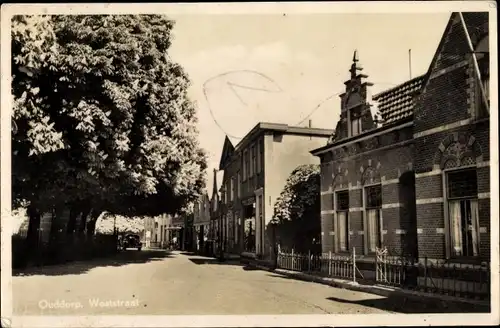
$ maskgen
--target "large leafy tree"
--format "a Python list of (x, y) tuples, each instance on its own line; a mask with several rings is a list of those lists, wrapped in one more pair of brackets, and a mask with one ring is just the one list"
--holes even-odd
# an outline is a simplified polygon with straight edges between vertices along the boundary
[(71, 208), (68, 232), (72, 234), (78, 215), (85, 220), (91, 214), (87, 226), (92, 234), (96, 219), (103, 210), (127, 215), (176, 212), (198, 195), (204, 185), (205, 155), (198, 145), (194, 104), (187, 98), (188, 78), (183, 69), (169, 58), (168, 51), (171, 41), (172, 21), (161, 15), (113, 15), (77, 16), (21, 16), (13, 18), (12, 63), (14, 106), (13, 117), (18, 130), (13, 139), (13, 187), (15, 207), (22, 201), (29, 201), (30, 222), (36, 227), (37, 215), (49, 209), (67, 207)]
[(273, 220), (277, 227), (277, 236), (284, 247), (294, 248), (298, 251), (308, 251), (313, 246), (312, 241), (314, 237), (318, 241), (321, 230), (320, 215), (320, 169), (318, 165), (301, 165), (294, 170), (287, 180), (283, 189), (274, 206), (274, 215)]
[(96, 232), (103, 234), (113, 234), (115, 229), (119, 233), (141, 233), (144, 229), (144, 219), (141, 217), (135, 217), (131, 218), (118, 215), (114, 215), (106, 214), (96, 223)]

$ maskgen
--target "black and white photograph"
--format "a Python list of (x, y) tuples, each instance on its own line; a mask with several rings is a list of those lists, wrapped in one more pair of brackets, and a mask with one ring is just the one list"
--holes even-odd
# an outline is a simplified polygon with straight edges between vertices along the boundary
[(55, 4), (2, 4), (1, 35), (1, 195), (2, 327), (133, 327), (368, 326), (499, 324), (498, 144), (497, 3), (492, 1), (354, 2)]

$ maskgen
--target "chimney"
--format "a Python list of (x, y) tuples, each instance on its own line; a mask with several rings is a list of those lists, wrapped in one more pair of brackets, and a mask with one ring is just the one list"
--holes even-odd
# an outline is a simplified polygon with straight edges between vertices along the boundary
[(217, 183), (217, 170), (215, 167), (213, 170), (213, 195), (217, 196), (218, 192)]

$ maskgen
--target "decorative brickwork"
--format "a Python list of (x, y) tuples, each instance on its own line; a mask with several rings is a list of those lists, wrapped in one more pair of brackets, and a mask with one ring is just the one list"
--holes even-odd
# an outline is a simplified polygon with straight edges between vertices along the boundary
[[(380, 127), (373, 127), (357, 136), (351, 136), (349, 110), (362, 100), (365, 90), (360, 82), (361, 74), (352, 74), (350, 81), (346, 82), (346, 93), (341, 95), (342, 117), (337, 125), (336, 134), (327, 145), (311, 152), (322, 159), (322, 204), (323, 252), (335, 251), (333, 231), (335, 213), (333, 197), (336, 191), (348, 188), (350, 200), (349, 225), (349, 247), (364, 250), (367, 232), (364, 216), (363, 200), (364, 186), (382, 183), (382, 227), (383, 243), (389, 250), (389, 254), (432, 259), (445, 259), (449, 257), (450, 241), (450, 232), (447, 200), (443, 170), (466, 167), (477, 167), (477, 181), (479, 224), (479, 260), (489, 257), (490, 232), (489, 213), (489, 118), (477, 116), (477, 85), (467, 42), (458, 14), (453, 13), (427, 73), (373, 97), (380, 103), (378, 108), (385, 123)], [(488, 13), (463, 13), (473, 44), (479, 42), (487, 33)], [(369, 109), (368, 103), (364, 108)]]

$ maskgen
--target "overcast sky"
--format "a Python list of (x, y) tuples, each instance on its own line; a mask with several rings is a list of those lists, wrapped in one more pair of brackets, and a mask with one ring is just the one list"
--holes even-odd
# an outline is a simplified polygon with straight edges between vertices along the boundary
[(255, 124), (262, 121), (284, 123), (291, 125), (308, 125), (308, 119), (312, 119), (312, 126), (333, 129), (339, 117), (340, 107), (339, 94), (344, 91), (344, 83), (348, 78), (354, 50), (358, 50), (360, 62), (369, 81), (375, 84), (371, 89), (373, 95), (410, 79), (409, 50), (411, 48), (411, 70), (413, 78), (426, 72), (442, 35), (450, 14), (400, 14), (352, 14), (254, 15), (189, 15), (169, 16), (176, 21), (170, 56), (184, 67), (192, 81), (190, 92), (192, 99), (197, 102), (201, 146), (207, 150), (209, 161), (207, 191), (212, 189), (212, 169), (218, 166), (225, 135), (229, 135), (235, 145)]

